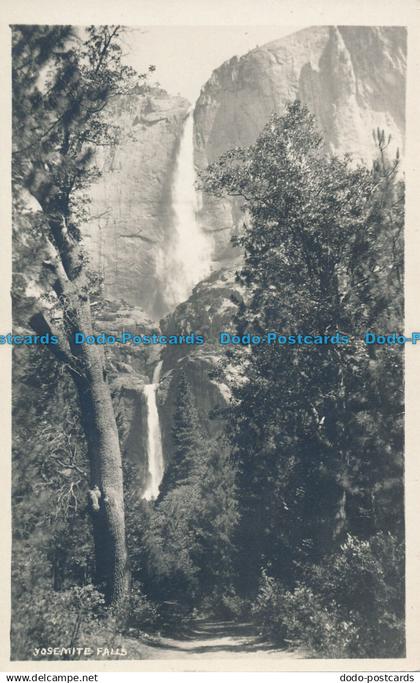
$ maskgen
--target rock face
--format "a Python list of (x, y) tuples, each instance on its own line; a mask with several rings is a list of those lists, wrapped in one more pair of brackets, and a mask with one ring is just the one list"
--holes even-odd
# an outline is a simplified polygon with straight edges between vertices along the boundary
[(169, 96), (165, 91), (155, 88), (147, 92), (127, 96), (116, 102), (111, 113), (112, 120), (122, 129), (122, 143), (114, 147), (105, 148), (97, 160), (102, 175), (90, 191), (92, 218), (83, 230), (92, 268), (103, 276), (105, 297), (143, 308), (148, 316), (156, 320), (168, 310), (161, 298), (161, 290), (157, 268), (157, 260), (167, 244), (172, 225), (171, 188), (173, 169), (181, 133), (190, 105), (184, 98)]
[[(405, 29), (396, 27), (312, 27), (257, 48), (240, 58), (234, 57), (220, 66), (203, 87), (194, 112), (194, 154), (197, 168), (203, 168), (228, 148), (253, 142), (273, 111), (281, 111), (287, 101), (300, 98), (316, 116), (330, 150), (340, 153), (348, 151), (357, 157), (370, 161), (375, 152), (371, 129), (379, 126), (392, 134), (392, 149), (404, 147)], [(104, 278), (104, 296), (143, 308), (148, 316), (156, 320), (171, 309), (165, 298), (164, 269), (174, 230), (172, 195), (176, 157), (184, 124), (190, 105), (183, 97), (172, 97), (159, 88), (151, 88), (143, 92), (120, 99), (114, 106), (111, 117), (123, 130), (123, 142), (114, 148), (103, 150), (98, 161), (103, 174), (91, 191), (92, 219), (83, 229), (92, 265)], [(242, 216), (237, 202), (204, 196), (199, 199), (199, 221), (204, 231), (212, 238), (214, 269), (230, 266), (238, 254), (229, 241)]]
[(238, 305), (242, 298), (241, 290), (235, 281), (235, 270), (231, 268), (215, 272), (195, 287), (188, 301), (178, 306), (174, 312), (161, 321), (163, 334), (187, 334), (192, 332), (203, 335), (206, 341), (203, 346), (196, 345), (168, 346), (162, 351), (163, 364), (160, 387), (158, 393), (158, 405), (161, 423), (163, 448), (166, 461), (170, 460), (173, 451), (172, 436), (172, 421), (178, 397), (178, 378), (182, 368), (190, 385), (205, 438), (215, 439), (221, 432), (223, 424), (218, 411), (226, 405), (228, 390), (225, 384), (213, 374), (221, 358), (221, 347), (218, 341), (219, 331), (232, 330), (232, 321)]
[[(217, 68), (202, 89), (194, 111), (195, 129), (195, 159), (198, 167), (203, 168), (229, 148), (252, 144), (272, 113), (283, 109), (285, 102), (299, 98), (315, 116), (330, 151), (341, 154), (346, 152), (369, 163), (376, 153), (371, 131), (379, 127), (392, 135), (390, 150), (393, 154), (397, 146), (404, 153), (405, 102), (406, 30), (400, 27), (377, 27), (335, 26), (331, 27), (312, 27), (257, 48), (240, 58), (234, 57)], [(200, 220), (204, 229), (212, 234), (215, 247), (214, 259), (222, 264), (231, 259), (233, 254), (230, 239), (233, 227), (240, 217), (237, 204), (203, 196)]]

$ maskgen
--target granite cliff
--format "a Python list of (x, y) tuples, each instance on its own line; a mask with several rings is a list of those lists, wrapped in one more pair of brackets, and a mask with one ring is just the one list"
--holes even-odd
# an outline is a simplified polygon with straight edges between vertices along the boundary
[[(301, 100), (315, 116), (329, 151), (339, 154), (350, 153), (356, 160), (361, 159), (369, 163), (375, 154), (372, 131), (378, 127), (392, 135), (390, 151), (404, 153), (406, 30), (401, 27), (320, 26), (308, 28), (255, 49), (241, 57), (234, 57), (217, 68), (202, 89), (194, 110), (195, 130), (195, 160), (198, 168), (203, 168), (230, 147), (251, 145), (272, 113), (283, 109), (285, 103), (296, 98)], [(217, 200), (203, 195), (199, 219), (203, 229), (212, 235), (214, 246), (214, 260), (222, 266), (234, 256), (230, 243), (231, 234), (241, 215), (237, 203)]]
[[(406, 31), (400, 27), (321, 26), (308, 28), (255, 49), (240, 57), (235, 56), (217, 68), (202, 89), (194, 110), (194, 159), (197, 170), (203, 168), (231, 146), (252, 144), (273, 111), (281, 111), (287, 101), (298, 98), (306, 104), (316, 117), (330, 151), (338, 153), (350, 152), (356, 159), (371, 160), (375, 152), (372, 130), (379, 126), (392, 135), (391, 151), (404, 149)], [(117, 101), (111, 114), (122, 131), (122, 142), (117, 147), (102, 150), (97, 160), (103, 174), (91, 191), (92, 219), (85, 227), (84, 233), (92, 265), (103, 277), (106, 298), (143, 308), (149, 317), (157, 319), (171, 310), (173, 304), (166, 295), (165, 266), (167, 254), (173, 250), (174, 219), (173, 198), (177, 154), (190, 105), (183, 97), (173, 97), (158, 87)], [(205, 195), (198, 197), (198, 220), (211, 245), (213, 269), (232, 265), (239, 254), (231, 247), (230, 238), (242, 216), (237, 202), (216, 200)]]
[(169, 310), (162, 296), (157, 264), (159, 256), (169, 243), (172, 225), (171, 186), (176, 155), (184, 122), (191, 105), (184, 98), (171, 96), (159, 88), (152, 88), (147, 91), (122, 98), (113, 105), (111, 117), (121, 129), (122, 139), (120, 144), (101, 150), (96, 160), (102, 174), (90, 191), (92, 220), (84, 226), (84, 236), (92, 267), (103, 277), (105, 298), (143, 308), (150, 317), (156, 319)]

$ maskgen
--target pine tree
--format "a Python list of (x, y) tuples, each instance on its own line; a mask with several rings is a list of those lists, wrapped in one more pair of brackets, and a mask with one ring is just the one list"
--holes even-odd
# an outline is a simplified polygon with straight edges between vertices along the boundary
[(201, 427), (197, 410), (195, 406), (193, 394), (184, 369), (179, 373), (176, 397), (176, 408), (174, 413), (172, 429), (173, 451), (173, 456), (167, 467), (160, 489), (160, 498), (164, 497), (167, 493), (176, 487), (193, 483), (200, 469), (200, 465), (206, 458), (208, 446)]

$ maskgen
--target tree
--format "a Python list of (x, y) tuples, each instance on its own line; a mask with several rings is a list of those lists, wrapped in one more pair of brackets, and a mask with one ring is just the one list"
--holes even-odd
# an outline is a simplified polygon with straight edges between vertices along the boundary
[(191, 481), (205, 456), (207, 448), (200, 424), (191, 389), (184, 370), (182, 369), (178, 378), (177, 391), (177, 399), (172, 428), (173, 455), (166, 469), (160, 489), (160, 498), (164, 497), (174, 487), (182, 485), (187, 481)]
[[(99, 174), (94, 162), (95, 149), (117, 141), (119, 130), (107, 119), (107, 108), (110, 101), (133, 90), (145, 79), (121, 63), (120, 26), (89, 27), (79, 35), (70, 26), (14, 26), (13, 31), (13, 185), (17, 214), (24, 212), (44, 251), (43, 276), (47, 284), (47, 295), (41, 299), (39, 309), (31, 318), (30, 325), (39, 334), (55, 334), (60, 342), (49, 348), (67, 369), (77, 389), (90, 466), (90, 504), (95, 546), (97, 583), (104, 590), (107, 602), (122, 603), (127, 590), (128, 580), (121, 455), (115, 418), (101, 349), (94, 345), (75, 345), (74, 332), (80, 331), (87, 335), (92, 334), (91, 296), (96, 280), (89, 271), (83, 248), (80, 226), (88, 214), (87, 189)], [(28, 209), (25, 198), (29, 192), (38, 210)]]
[[(238, 569), (246, 594), (255, 589), (262, 565), (270, 563), (272, 573), (293, 586), (302, 564), (314, 562), (338, 546), (347, 530), (369, 535), (380, 522), (374, 512), (372, 493), (390, 487), (393, 493), (387, 523), (393, 525), (403, 518), (400, 499), (402, 466), (402, 349), (392, 347), (370, 350), (359, 337), (368, 329), (383, 331), (388, 323), (394, 332), (401, 323), (401, 288), (403, 204), (401, 184), (396, 181), (397, 165), (386, 161), (384, 136), (379, 134), (380, 160), (373, 170), (327, 153), (310, 112), (297, 101), (288, 105), (284, 115), (274, 114), (252, 147), (229, 150), (202, 174), (203, 189), (215, 195), (242, 197), (247, 218), (237, 241), (244, 251), (244, 263), (238, 277), (248, 292), (247, 303), (240, 309), (237, 321), (238, 333), (248, 332), (263, 335), (272, 330), (283, 335), (313, 334), (321, 340), (319, 344), (262, 344), (236, 354), (232, 404), (228, 415), (231, 442), (238, 465), (238, 490), (241, 519), (238, 536), (239, 556)], [(349, 336), (350, 344), (324, 344), (324, 335), (330, 338), (338, 333)], [(392, 388), (392, 405), (389, 392), (377, 391), (385, 385)]]

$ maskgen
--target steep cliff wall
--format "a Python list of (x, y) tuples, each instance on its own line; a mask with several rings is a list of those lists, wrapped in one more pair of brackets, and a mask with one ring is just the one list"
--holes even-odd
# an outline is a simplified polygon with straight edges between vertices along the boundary
[[(283, 109), (285, 102), (299, 98), (315, 115), (328, 147), (334, 153), (350, 153), (356, 158), (370, 162), (376, 152), (371, 131), (379, 126), (392, 135), (391, 154), (397, 147), (404, 152), (406, 35), (405, 29), (400, 27), (379, 27), (338, 26), (334, 27), (312, 27), (257, 48), (240, 58), (234, 57), (220, 66), (203, 87), (194, 111), (195, 129), (195, 159), (198, 167), (203, 168), (229, 148), (252, 144), (272, 113)], [(200, 220), (204, 229), (212, 234), (215, 247), (214, 259), (222, 264), (231, 259), (233, 254), (230, 242), (232, 228), (240, 217), (237, 204), (203, 196)]]
[(103, 149), (97, 160), (102, 175), (90, 191), (92, 220), (84, 227), (84, 235), (92, 266), (104, 278), (104, 295), (111, 300), (121, 300), (144, 309), (149, 316), (156, 319), (169, 309), (162, 297), (162, 289), (157, 272), (157, 260), (169, 241), (172, 221), (171, 194), (170, 190), (176, 154), (184, 121), (190, 106), (187, 100), (181, 97), (173, 97), (155, 87), (150, 93), (127, 96), (114, 104), (111, 115), (122, 132), (122, 143), (115, 147)]
[(168, 346), (162, 351), (163, 364), (160, 387), (158, 393), (158, 405), (161, 422), (163, 448), (166, 462), (171, 458), (173, 449), (172, 432), (173, 417), (178, 399), (178, 378), (182, 368), (189, 383), (205, 438), (215, 438), (221, 433), (222, 421), (217, 412), (226, 405), (228, 390), (226, 386), (214, 373), (220, 360), (222, 348), (218, 342), (219, 331), (232, 330), (232, 321), (238, 304), (242, 299), (242, 292), (235, 280), (235, 271), (233, 267), (215, 272), (195, 287), (192, 294), (186, 302), (178, 306), (174, 311), (161, 321), (161, 327), (164, 334), (188, 334), (192, 332), (203, 335), (206, 341), (204, 346), (192, 345)]
[[(374, 153), (372, 130), (378, 126), (392, 133), (392, 149), (404, 147), (405, 30), (397, 27), (312, 27), (257, 48), (242, 57), (234, 57), (220, 66), (203, 87), (194, 112), (195, 164), (201, 169), (231, 146), (252, 144), (273, 111), (281, 110), (286, 102), (297, 97), (307, 104), (316, 117), (330, 149), (335, 152), (350, 152), (357, 158), (371, 159)], [(165, 290), (167, 252), (173, 250), (174, 220), (171, 189), (174, 181), (175, 160), (189, 103), (181, 97), (173, 97), (155, 87), (150, 92), (126, 97), (115, 103), (112, 116), (123, 131), (124, 141), (115, 148), (103, 150), (98, 160), (103, 174), (91, 192), (93, 217), (84, 230), (92, 265), (104, 277), (104, 293), (107, 298), (141, 307), (155, 320), (170, 309)], [(230, 243), (232, 232), (241, 218), (238, 203), (202, 196), (199, 217), (200, 225), (212, 237), (214, 267), (230, 266), (238, 255)]]

